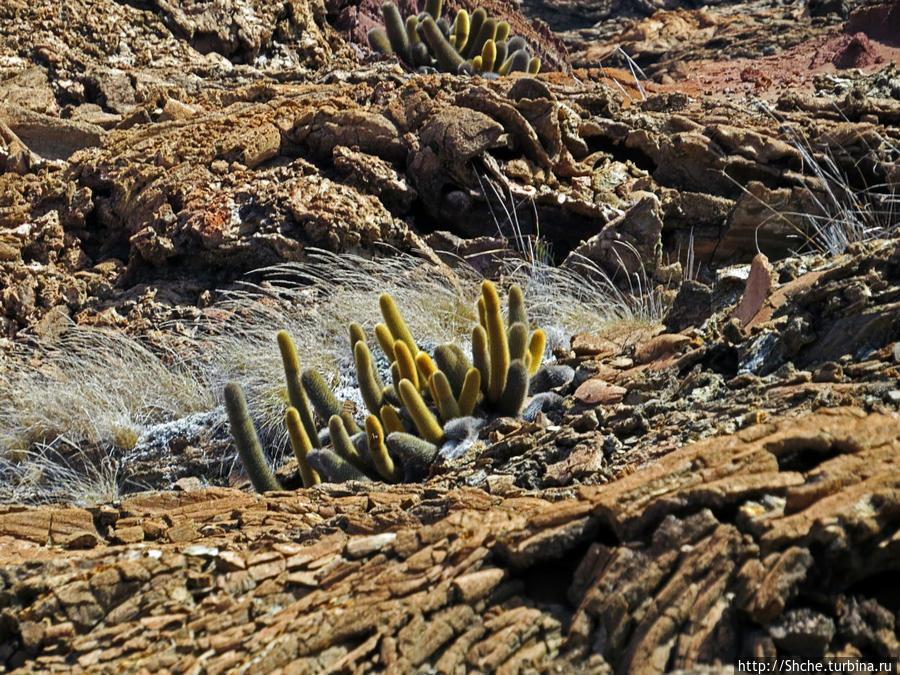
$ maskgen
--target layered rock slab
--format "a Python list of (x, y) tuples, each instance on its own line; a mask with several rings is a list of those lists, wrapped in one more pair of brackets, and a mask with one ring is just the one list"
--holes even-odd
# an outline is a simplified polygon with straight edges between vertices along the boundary
[[(461, 668), (507, 672), (550, 667), (656, 672), (755, 653), (790, 655), (809, 647), (795, 637), (803, 621), (841, 626), (819, 644), (819, 655), (853, 654), (886, 659), (898, 645), (887, 598), (877, 592), (879, 578), (897, 571), (900, 416), (863, 414), (853, 408), (828, 410), (779, 420), (677, 449), (650, 466), (602, 487), (585, 487), (575, 492), (495, 495), (465, 487), (345, 485), (257, 496), (222, 488), (186, 493), (150, 493), (93, 511), (99, 542), (88, 550), (44, 548), (39, 562), (23, 564), (4, 554), (2, 575), (3, 629), (0, 651), (7, 666), (21, 672), (72, 669), (76, 672), (105, 672), (121, 665), (219, 672), (248, 662), (268, 671), (338, 667), (356, 673), (378, 668), (403, 670)], [(116, 531), (138, 526), (146, 539), (141, 545), (111, 544)], [(0, 522), (3, 538), (22, 534), (9, 513)], [(37, 522), (44, 508), (19, 510), (21, 521)]]

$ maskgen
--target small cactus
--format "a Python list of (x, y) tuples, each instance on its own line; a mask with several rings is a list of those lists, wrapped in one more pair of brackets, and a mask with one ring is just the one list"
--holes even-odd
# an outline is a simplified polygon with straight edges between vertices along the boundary
[[(277, 340), (282, 357), (290, 404), (285, 414), (285, 422), (304, 487), (311, 487), (322, 481), (369, 480), (418, 480), (428, 474), (431, 464), (445, 442), (459, 442), (459, 427), (478, 429), (479, 419), (493, 414), (518, 416), (527, 397), (529, 379), (541, 363), (546, 337), (539, 328), (530, 332), (522, 291), (517, 285), (510, 288), (506, 316), (501, 312), (500, 299), (493, 282), (484, 281), (478, 301), (479, 323), (473, 330), (471, 359), (457, 345), (439, 345), (432, 356), (419, 349), (390, 294), (382, 294), (379, 301), (384, 323), (375, 326), (376, 340), (390, 360), (394, 385), (385, 387), (376, 369), (361, 325), (352, 323), (348, 332), (360, 392), (368, 411), (364, 432), (314, 368), (301, 371), (295, 345), (286, 331), (278, 331)], [(239, 386), (233, 383), (226, 386), (225, 397), (235, 442), (256, 490), (261, 491), (281, 489), (266, 462)], [(327, 425), (327, 432), (317, 432), (311, 406)]]
[(530, 56), (524, 39), (518, 36), (509, 38), (510, 26), (508, 22), (489, 18), (483, 8), (476, 9), (471, 15), (464, 9), (458, 10), (451, 24), (448, 17), (439, 16), (442, 10), (441, 0), (427, 0), (424, 12), (403, 18), (394, 2), (388, 1), (382, 5), (383, 28), (373, 28), (367, 36), (371, 50), (381, 54), (395, 53), (402, 62), (413, 68), (436, 68), (442, 71), (454, 73), (503, 75), (519, 71), (535, 74), (540, 70), (540, 58)]

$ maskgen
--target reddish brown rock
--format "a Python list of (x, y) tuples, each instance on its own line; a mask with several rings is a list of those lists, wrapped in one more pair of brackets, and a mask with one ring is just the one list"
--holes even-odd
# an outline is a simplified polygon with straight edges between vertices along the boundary
[(612, 404), (621, 401), (624, 396), (627, 392), (627, 388), (612, 384), (600, 378), (592, 378), (579, 385), (574, 394), (575, 397), (579, 402), (590, 405), (599, 404)]
[(753, 258), (744, 292), (738, 305), (731, 315), (736, 318), (745, 326), (758, 314), (774, 289), (776, 282), (773, 269), (765, 255), (760, 253)]
[(72, 537), (86, 533), (97, 536), (92, 517), (87, 510), (75, 508), (50, 508), (39, 510), (6, 507), (0, 510), (0, 536), (9, 536), (23, 539), (44, 545), (53, 543), (60, 544)]
[(639, 344), (635, 347), (633, 359), (636, 364), (646, 364), (668, 358), (683, 351), (692, 344), (696, 345), (689, 337), (681, 334), (664, 333)]

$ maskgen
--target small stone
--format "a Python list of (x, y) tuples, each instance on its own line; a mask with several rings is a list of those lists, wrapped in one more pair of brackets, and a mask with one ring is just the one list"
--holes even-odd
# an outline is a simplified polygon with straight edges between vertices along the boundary
[(174, 483), (174, 487), (178, 490), (187, 492), (194, 491), (198, 491), (203, 489), (203, 485), (199, 478), (192, 476), (181, 478)]
[(157, 519), (147, 519), (142, 522), (140, 526), (143, 529), (144, 537), (150, 540), (155, 540), (161, 537), (168, 530), (168, 526), (164, 521)]
[(743, 341), (744, 337), (740, 320), (736, 318), (733, 318), (722, 325), (721, 333), (730, 342), (733, 344), (738, 344)]
[(674, 333), (664, 333), (642, 343), (635, 348), (634, 355), (634, 362), (638, 364), (644, 364), (662, 359), (682, 351), (685, 346), (691, 344), (691, 339), (685, 335)]
[(587, 410), (572, 422), (572, 428), (579, 432), (586, 432), (596, 430), (599, 426), (599, 422), (595, 410)]
[(890, 390), (884, 394), (884, 400), (889, 403), (895, 405), (900, 405), (900, 390)]
[(117, 528), (112, 531), (111, 538), (115, 541), (122, 544), (132, 544), (140, 542), (144, 540), (144, 529), (141, 525)]
[(195, 116), (203, 110), (199, 106), (195, 106), (183, 103), (175, 99), (168, 99), (164, 105), (162, 111), (159, 116), (158, 121), (162, 122), (167, 121), (185, 120)]
[(808, 608), (799, 608), (784, 612), (780, 620), (769, 627), (769, 633), (777, 645), (790, 653), (811, 658), (822, 657), (835, 634), (835, 625), (833, 620), (825, 615)]
[(246, 569), (246, 562), (241, 554), (231, 551), (221, 551), (216, 557), (215, 561), (217, 570), (224, 572), (231, 572)]
[(842, 382), (844, 378), (843, 368), (839, 364), (832, 362), (828, 362), (823, 364), (813, 372), (812, 381), (820, 383), (837, 382)]
[(748, 277), (742, 297), (732, 316), (740, 321), (742, 326), (746, 326), (762, 307), (774, 289), (776, 281), (774, 271), (766, 256), (762, 253), (758, 253), (753, 259)]
[(609, 356), (617, 353), (621, 350), (618, 345), (612, 341), (589, 333), (581, 333), (574, 335), (571, 339), (571, 347), (576, 356)]
[(381, 551), (392, 544), (398, 536), (394, 533), (384, 533), (382, 534), (353, 538), (347, 542), (345, 551), (348, 556), (352, 558), (356, 558), (368, 556), (375, 552)]
[(72, 549), (88, 549), (93, 548), (99, 544), (100, 539), (95, 532), (84, 531), (73, 534), (67, 537), (61, 542), (65, 548)]
[(167, 534), (168, 538), (171, 543), (185, 543), (197, 539), (199, 535), (192, 522), (186, 521), (175, 525), (167, 530)]
[(627, 392), (625, 388), (620, 386), (611, 384), (599, 378), (594, 378), (585, 382), (579, 386), (574, 395), (579, 402), (590, 405), (599, 404), (610, 404), (620, 402)]
[(462, 602), (466, 604), (470, 604), (484, 597), (500, 583), (504, 579), (506, 575), (505, 571), (501, 569), (491, 568), (464, 575), (459, 577), (452, 582), (453, 587), (459, 595)]
[(546, 392), (565, 385), (572, 381), (575, 376), (575, 371), (571, 366), (556, 364), (542, 367), (532, 377), (529, 384), (529, 393), (534, 394)]

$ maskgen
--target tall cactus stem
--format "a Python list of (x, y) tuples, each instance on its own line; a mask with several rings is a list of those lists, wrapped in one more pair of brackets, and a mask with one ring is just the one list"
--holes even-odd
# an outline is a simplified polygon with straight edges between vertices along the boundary
[(395, 359), (399, 369), (400, 380), (405, 379), (410, 381), (417, 389), (421, 389), (422, 384), (419, 379), (417, 367), (412, 355), (405, 342), (399, 339), (395, 341), (394, 348)]
[(408, 410), (415, 426), (422, 438), (431, 443), (438, 444), (442, 443), (444, 439), (444, 433), (438, 421), (426, 405), (418, 391), (408, 379), (403, 379), (400, 383), (399, 391), (404, 404)]
[(353, 351), (359, 388), (362, 398), (370, 412), (377, 414), (383, 404), (383, 395), (384, 385), (373, 366), (371, 354), (364, 340), (355, 343)]
[(255, 489), (260, 493), (281, 490), (280, 486), (265, 458), (254, 426), (250, 417), (243, 391), (238, 383), (230, 382), (225, 385), (224, 394), (225, 405), (231, 428), (231, 432), (235, 442), (239, 455)]
[(508, 347), (511, 360), (520, 359), (524, 359), (528, 346), (528, 332), (526, 327), (522, 322), (518, 322), (511, 325), (508, 332)]
[(444, 423), (460, 416), (460, 411), (459, 406), (446, 375), (442, 371), (438, 370), (432, 376), (431, 381), (432, 393), (433, 399), (438, 409), (441, 419)]
[(487, 334), (484, 328), (480, 325), (473, 327), (472, 338), (472, 359), (474, 367), (480, 372), (480, 384), (482, 392), (487, 395), (490, 380), (491, 364), (488, 348), (488, 343)]
[(386, 404), (380, 409), (380, 417), (383, 427), (388, 434), (395, 432), (405, 432), (405, 429), (397, 411), (393, 406)]
[(332, 447), (338, 456), (351, 463), (357, 468), (362, 471), (366, 471), (366, 465), (353, 444), (347, 429), (343, 421), (340, 416), (335, 415), (330, 418), (328, 424), (331, 440)]
[(416, 354), (419, 350), (411, 333), (405, 323), (392, 297), (386, 293), (382, 293), (379, 300), (382, 315), (389, 330), (393, 338), (392, 343), (399, 339), (405, 342), (411, 354)]
[(499, 401), (504, 389), (510, 360), (505, 326), (500, 309), (500, 301), (495, 287), (488, 279), (482, 282), (482, 294), (484, 299), (487, 328), (488, 351), (490, 358), (490, 378), (487, 397), (489, 402), (493, 404)]
[(517, 416), (521, 410), (527, 396), (528, 384), (529, 379), (526, 365), (522, 359), (515, 359), (510, 365), (504, 390), (497, 404), (497, 409), (500, 414), (510, 416)]
[(289, 333), (285, 330), (279, 330), (276, 337), (282, 359), (290, 405), (296, 409), (307, 435), (315, 447), (319, 447), (317, 432), (307, 396), (301, 381), (301, 374), (299, 360), (295, 345)]
[(304, 369), (301, 375), (301, 381), (309, 399), (316, 411), (323, 420), (327, 420), (333, 415), (339, 415), (343, 411), (343, 407), (324, 380), (320, 373), (313, 368)]
[(542, 361), (546, 343), (546, 335), (544, 331), (540, 329), (535, 329), (532, 333), (529, 341), (528, 352), (530, 356), (529, 367), (529, 375), (533, 375), (539, 368)]
[(298, 463), (298, 468), (304, 487), (308, 488), (320, 483), (320, 477), (310, 466), (308, 462), (308, 454), (314, 449), (310, 439), (305, 430), (297, 410), (293, 407), (289, 407), (285, 414), (285, 424), (287, 428), (291, 445)]
[(383, 428), (378, 419), (375, 415), (368, 415), (365, 422), (366, 437), (369, 453), (377, 472), (385, 481), (394, 482), (397, 480), (397, 472), (385, 444), (385, 436)]
[(470, 416), (473, 412), (477, 402), (480, 391), (481, 379), (481, 374), (477, 368), (471, 367), (467, 372), (458, 399), (458, 405), (460, 416)]

